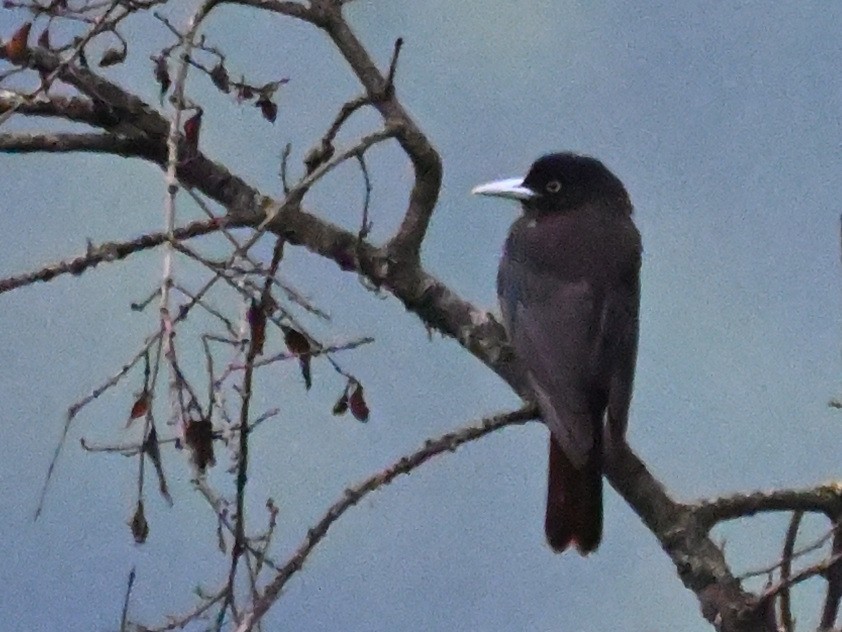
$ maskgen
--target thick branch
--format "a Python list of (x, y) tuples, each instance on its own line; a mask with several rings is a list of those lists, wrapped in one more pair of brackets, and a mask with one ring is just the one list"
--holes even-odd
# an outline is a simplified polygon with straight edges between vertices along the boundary
[(0, 90), (0, 114), (14, 110), (21, 114), (32, 116), (57, 117), (98, 127), (106, 127), (115, 123), (113, 116), (108, 116), (107, 112), (96, 107), (92, 100), (76, 97), (60, 97), (54, 96), (37, 100), (29, 100), (11, 91)]
[(746, 630), (776, 632), (770, 607), (755, 596), (744, 591), (728, 567), (722, 552), (707, 535), (707, 531), (695, 517), (692, 507), (674, 501), (627, 445), (614, 443), (609, 451), (605, 472), (611, 484), (629, 504), (658, 539), (662, 547), (673, 561), (683, 583), (698, 596), (703, 616), (720, 630), (732, 632)]
[(815, 512), (824, 513), (832, 519), (842, 511), (842, 486), (838, 483), (829, 483), (814, 488), (781, 490), (765, 492), (742, 493), (700, 502), (693, 509), (696, 518), (704, 528), (709, 529), (719, 522), (757, 514), (761, 512), (794, 511)]
[(281, 0), (233, 0), (231, 4), (238, 4), (267, 10), (284, 15), (309, 21), (312, 19), (312, 12), (305, 6), (296, 2)]
[[(122, 133), (135, 134), (142, 131), (153, 136), (166, 133), (168, 126), (167, 121), (155, 110), (138, 97), (125, 90), (118, 85), (96, 74), (89, 69), (69, 64), (63, 64), (59, 55), (43, 48), (31, 48), (26, 64), (40, 71), (50, 73), (59, 70), (58, 78), (91, 98), (98, 115), (97, 121), (109, 120)], [(6, 58), (5, 48), (0, 47), (0, 59)], [(24, 112), (24, 105), (8, 104), (17, 107), (18, 112)], [(27, 107), (35, 108), (39, 107), (37, 102), (32, 102)], [(60, 103), (54, 98), (50, 98), (51, 103)], [(74, 104), (79, 100), (67, 99)], [(90, 123), (99, 125), (98, 121)]]
[(438, 153), (395, 95), (394, 85), (378, 68), (363, 45), (348, 25), (341, 13), (341, 4), (330, 0), (315, 0), (309, 9), (295, 3), (267, 0), (231, 0), (232, 3), (257, 7), (306, 20), (324, 29), (352, 69), (365, 89), (370, 101), (379, 111), (387, 126), (396, 130), (396, 138), (413, 163), (415, 179), (403, 221), (398, 231), (390, 241), (388, 249), (392, 260), (414, 262), (420, 257), (420, 249), (439, 195), (442, 178), (442, 164)]
[(389, 243), (392, 257), (414, 261), (418, 259), (421, 245), (438, 198), (442, 179), (442, 166), (440, 156), (396, 97), (394, 88), (379, 70), (358, 38), (341, 15), (339, 7), (331, 2), (318, 2), (326, 7), (327, 19), (322, 25), (341, 53), (348, 62), (367, 91), (386, 122), (401, 129), (396, 138), (412, 161), (415, 174), (415, 179), (405, 215), (398, 232)]
[(139, 137), (122, 137), (107, 133), (2, 133), (0, 137), (0, 152), (7, 153), (32, 153), (36, 152), (55, 153), (81, 152), (106, 153), (129, 157), (149, 154), (152, 149), (145, 138)]

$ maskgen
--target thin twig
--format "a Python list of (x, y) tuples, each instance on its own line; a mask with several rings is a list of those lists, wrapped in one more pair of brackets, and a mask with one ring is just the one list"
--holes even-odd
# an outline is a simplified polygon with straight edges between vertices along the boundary
[(385, 89), (386, 95), (391, 98), (394, 94), (394, 83), (399, 55), (403, 44), (403, 38), (400, 37), (395, 40), (393, 52), (386, 78)]
[(788, 583), (790, 579), (794, 548), (798, 532), (803, 515), (802, 511), (795, 511), (793, 514), (788, 528), (786, 534), (781, 558), (780, 569), (780, 580), (784, 588), (780, 591), (779, 604), (781, 625), (784, 632), (794, 632), (794, 623), (792, 618), (790, 592)]
[[(134, 456), (144, 448), (143, 443), (137, 442), (118, 444), (104, 444), (92, 443), (83, 438), (80, 441), (82, 447), (85, 451), (95, 453), (116, 453), (128, 456)], [(278, 415), (280, 411), (278, 408), (272, 408), (259, 416), (254, 421), (249, 424), (249, 432), (253, 432), (256, 428), (266, 421)], [(173, 444), (181, 440), (180, 436), (172, 436), (170, 437), (158, 438), (156, 442), (158, 446)], [(226, 433), (221, 430), (215, 430), (212, 434), (212, 439), (216, 441), (222, 441), (226, 440)], [(232, 430), (238, 431), (240, 426), (232, 425)]]
[(833, 556), (837, 558), (838, 562), (830, 566), (825, 574), (828, 585), (819, 628), (821, 630), (829, 630), (835, 626), (842, 592), (842, 531), (840, 523), (837, 519), (834, 523), (834, 534), (831, 551)]
[[(232, 536), (235, 532), (235, 526), (228, 517), (227, 502), (213, 491), (204, 480), (193, 480), (194, 484), (196, 488), (202, 495), (215, 512), (218, 521)], [(280, 565), (275, 562), (271, 557), (267, 556), (267, 548), (258, 548), (251, 543), (252, 539), (256, 541), (265, 541), (269, 533), (269, 529), (265, 535), (252, 538), (246, 538), (245, 545), (248, 551), (254, 556), (262, 559), (264, 564), (276, 572), (280, 570)], [(270, 515), (270, 523), (269, 528), (274, 530), (274, 526)]]
[(225, 595), (225, 586), (222, 589), (210, 595), (203, 595), (201, 598), (205, 601), (201, 605), (188, 613), (180, 617), (169, 617), (170, 621), (167, 624), (157, 627), (150, 628), (146, 627), (142, 628), (143, 632), (166, 632), (185, 628), (188, 624), (200, 618), (217, 603), (223, 599)]
[[(121, 15), (111, 18), (110, 13), (125, 4), (120, 0), (111, 0), (107, 9), (94, 25), (75, 45), (71, 54), (66, 57), (55, 69), (42, 79), (38, 89), (27, 95), (21, 95), (25, 101), (30, 101), (36, 98), (42, 91), (46, 91), (55, 79), (68, 67), (84, 54), (84, 47), (95, 37), (106, 30), (112, 30), (119, 21), (130, 15), (132, 11), (126, 11)], [(0, 114), (0, 127), (4, 124), (18, 109), (17, 105)]]
[(363, 154), (358, 154), (357, 159), (363, 176), (364, 186), (364, 197), (361, 224), (358, 233), (358, 240), (361, 242), (366, 239), (372, 229), (372, 225), (369, 219), (369, 209), (372, 190), (372, 185), (370, 175)]
[[(127, 241), (106, 242), (96, 246), (89, 246), (84, 254), (44, 266), (35, 271), (7, 277), (0, 279), (0, 294), (38, 282), (45, 282), (63, 274), (80, 275), (101, 263), (121, 260), (133, 254), (157, 247), (165, 243), (168, 238), (165, 232), (152, 232)], [(174, 230), (173, 237), (176, 241), (180, 241), (216, 232), (227, 226), (241, 226), (246, 224), (227, 218), (214, 218), (209, 221), (203, 220), (195, 221)], [(159, 295), (157, 290), (153, 296)]]
[(123, 605), (121, 616), (120, 632), (129, 632), (128, 623), (128, 613), (130, 598), (136, 574), (135, 567), (132, 568), (128, 576), (127, 585)]
[[(800, 549), (793, 552), (790, 558), (793, 561), (818, 550), (834, 535), (834, 528), (830, 530), (812, 542)], [(768, 575), (781, 567), (783, 560), (782, 560), (768, 566), (746, 572), (736, 577), (739, 581), (755, 577)]]
[(792, 575), (787, 582), (779, 582), (763, 591), (760, 597), (761, 601), (767, 602), (779, 594), (782, 590), (807, 580), (813, 577), (827, 573), (829, 569), (842, 559), (842, 552), (831, 556)]

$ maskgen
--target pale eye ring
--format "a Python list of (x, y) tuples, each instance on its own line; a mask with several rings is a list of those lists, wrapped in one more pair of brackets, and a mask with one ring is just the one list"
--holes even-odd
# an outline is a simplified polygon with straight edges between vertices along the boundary
[(546, 184), (546, 190), (550, 193), (558, 193), (561, 189), (561, 183), (556, 180), (552, 180)]

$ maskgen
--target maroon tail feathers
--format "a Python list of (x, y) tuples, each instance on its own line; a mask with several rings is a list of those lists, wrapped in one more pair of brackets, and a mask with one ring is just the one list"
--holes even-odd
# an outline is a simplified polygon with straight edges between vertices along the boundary
[(573, 544), (581, 555), (586, 555), (596, 549), (601, 541), (603, 525), (602, 484), (602, 447), (598, 441), (588, 461), (582, 469), (575, 469), (551, 435), (549, 442), (548, 492), (545, 525), (545, 531), (548, 542), (555, 552), (561, 552)]

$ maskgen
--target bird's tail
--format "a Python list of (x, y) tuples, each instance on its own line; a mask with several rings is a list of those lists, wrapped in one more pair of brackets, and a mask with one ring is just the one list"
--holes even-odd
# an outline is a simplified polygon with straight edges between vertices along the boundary
[(549, 457), (548, 490), (545, 526), (545, 532), (549, 545), (557, 552), (562, 552), (572, 543), (581, 555), (586, 555), (596, 549), (601, 541), (603, 525), (602, 484), (602, 448), (600, 440), (595, 445), (584, 467), (580, 469), (574, 467), (555, 440), (550, 435), (549, 444)]

